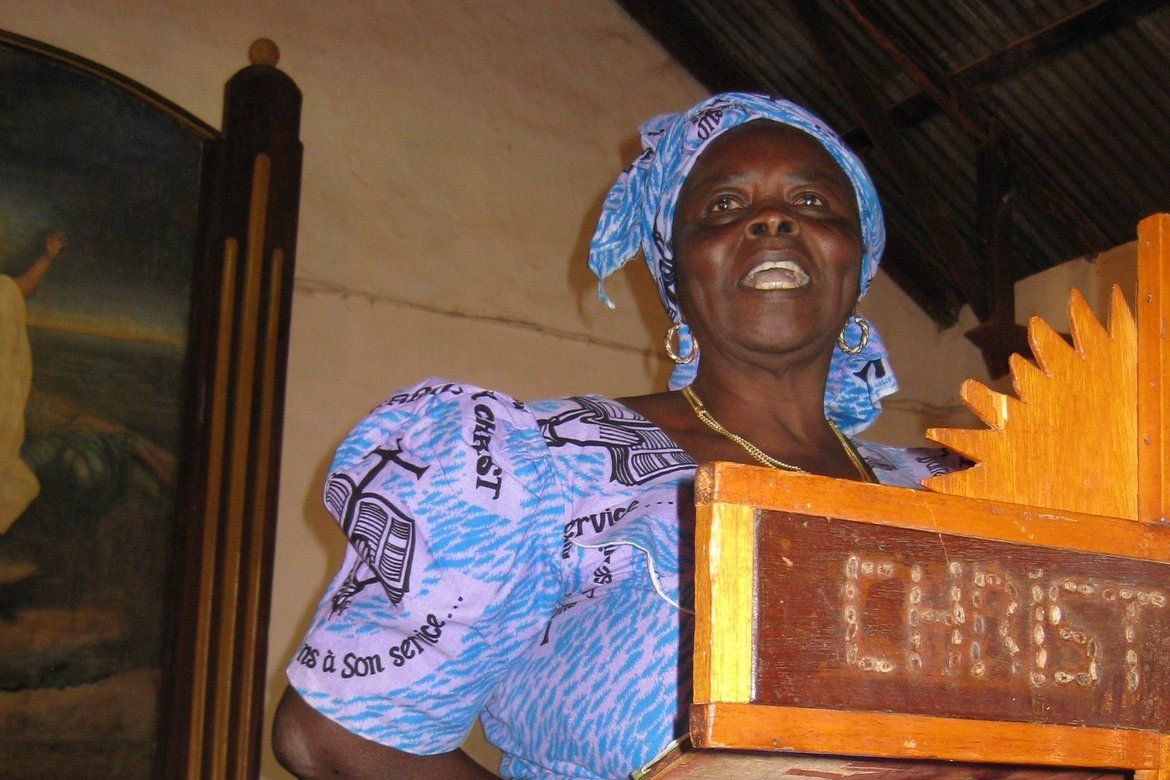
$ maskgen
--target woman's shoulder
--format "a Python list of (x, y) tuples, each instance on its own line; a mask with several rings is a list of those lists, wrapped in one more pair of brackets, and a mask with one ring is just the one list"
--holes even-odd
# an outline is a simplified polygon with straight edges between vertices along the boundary
[(471, 383), (457, 381), (439, 377), (429, 377), (418, 382), (395, 390), (381, 403), (372, 410), (371, 414), (381, 414), (397, 416), (412, 416), (432, 419), (465, 409), (472, 409), (477, 405), (487, 405), (521, 410), (525, 407), (522, 402), (500, 391), (484, 388)]
[(430, 377), (414, 384), (397, 389), (362, 418), (350, 431), (337, 451), (332, 470), (344, 470), (350, 462), (363, 459), (375, 448), (405, 449), (430, 453), (439, 458), (457, 455), (457, 450), (466, 450), (470, 464), (493, 468), (496, 460), (529, 461), (549, 458), (549, 446), (563, 442), (558, 433), (598, 419), (633, 416), (619, 404), (605, 397), (594, 394), (524, 402), (503, 391), (439, 377)]
[(533, 418), (522, 402), (505, 393), (471, 384), (438, 377), (429, 377), (418, 382), (395, 390), (363, 417), (351, 432), (349, 439), (369, 429), (417, 434), (433, 429), (436, 433), (452, 428), (457, 428), (478, 419), (485, 424), (505, 422), (513, 426), (534, 426)]
[(663, 430), (623, 403), (595, 393), (523, 403), (505, 393), (466, 383), (433, 377), (394, 392), (352, 429), (337, 451), (331, 472), (349, 471), (376, 451), (412, 452), (430, 461), (474, 472), (475, 479), (491, 481), (502, 470), (513, 474), (526, 486), (552, 482), (574, 499), (630, 489), (692, 471), (695, 465)]
[(511, 480), (521, 495), (542, 487), (541, 480), (548, 481), (547, 449), (542, 440), (538, 423), (522, 402), (503, 392), (437, 377), (432, 377), (396, 390), (367, 414), (350, 430), (336, 452), (330, 471), (333, 475), (363, 472), (369, 463), (386, 461), (399, 464), (422, 480), (423, 466), (436, 469), (444, 476), (434, 484), (452, 491), (468, 485), (488, 491), (493, 499), (500, 498), (502, 486)]
[(23, 305), (23, 298), (19, 286), (14, 279), (10, 276), (0, 273), (0, 307), (8, 306)]
[(922, 480), (961, 469), (967, 465), (960, 455), (941, 447), (926, 447), (904, 448), (858, 440), (856, 444), (860, 453), (873, 470), (882, 485), (920, 489)]
[(524, 402), (501, 390), (485, 388), (471, 383), (437, 377), (429, 377), (418, 382), (395, 390), (383, 402), (373, 409), (371, 413), (405, 418), (412, 417), (427, 419), (449, 419), (451, 415), (468, 411), (473, 413), (477, 407), (497, 408), (508, 417), (520, 419), (581, 406), (582, 399), (610, 400), (595, 394), (591, 394)]

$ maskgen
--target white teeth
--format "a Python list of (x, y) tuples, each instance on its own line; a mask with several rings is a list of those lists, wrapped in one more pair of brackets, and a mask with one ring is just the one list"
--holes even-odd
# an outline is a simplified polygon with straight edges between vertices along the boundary
[(750, 288), (764, 291), (797, 289), (809, 283), (809, 275), (793, 261), (767, 261), (752, 268), (744, 278), (742, 284)]

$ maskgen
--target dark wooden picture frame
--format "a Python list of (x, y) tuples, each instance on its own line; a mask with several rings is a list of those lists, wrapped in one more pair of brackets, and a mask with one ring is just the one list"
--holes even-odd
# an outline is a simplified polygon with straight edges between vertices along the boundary
[[(168, 532), (149, 537), (158, 543), (123, 552), (107, 525), (96, 525), (90, 544), (117, 548), (120, 565), (161, 571), (150, 651), (159, 665), (153, 757), (147, 773), (162, 776), (253, 776), (258, 771), (275, 511), (301, 163), (299, 128), (300, 91), (276, 66), (277, 52), (272, 42), (258, 41), (249, 53), (252, 63), (227, 82), (223, 132), (219, 132), (153, 92), (101, 66), (21, 36), (0, 32), (0, 52), (30, 58), (31, 70), (80, 85), (120, 113), (150, 118), (151, 132), (126, 131), (131, 149), (119, 158), (114, 141), (92, 142), (93, 164), (72, 154), (46, 161), (57, 180), (77, 182), (76, 198), (98, 191), (102, 202), (85, 201), (93, 234), (130, 229), (146, 243), (157, 231), (171, 240), (160, 262), (173, 266), (138, 276), (125, 269), (106, 280), (98, 293), (118, 303), (110, 311), (140, 302), (148, 310), (160, 276), (189, 308), (180, 342), (170, 356), (174, 438), (163, 451), (175, 455), (163, 470), (169, 475)], [(138, 435), (122, 420), (85, 447), (53, 444), (55, 473), (112, 473), (121, 480), (152, 452), (124, 454)], [(58, 670), (45, 681), (59, 695), (72, 682), (93, 682), (92, 660), (83, 647), (67, 659), (77, 680), (60, 675), (61, 659), (40, 664)], [(101, 110), (52, 102), (53, 90), (38, 90), (34, 78), (25, 93), (47, 99), (45, 114), (97, 121)], [(158, 140), (170, 132), (191, 170), (150, 169)], [(34, 173), (37, 161), (13, 152), (29, 128), (0, 121), (0, 144), (7, 145), (11, 163)], [(167, 201), (166, 186), (173, 177), (196, 189), (176, 196), (169, 216), (142, 214), (132, 201)], [(44, 225), (44, 230), (68, 229), (66, 249), (93, 250), (79, 269), (99, 267), (100, 241), (89, 241), (72, 226)], [(29, 594), (0, 585), (0, 608), (12, 628), (22, 618), (18, 604)], [(85, 759), (104, 749), (91, 739), (89, 746), (59, 745), (59, 751)], [(140, 178), (141, 188), (118, 183), (113, 167)], [(130, 372), (119, 357), (106, 354), (107, 373)], [(91, 492), (74, 495), (75, 504), (96, 511)], [(36, 198), (36, 187), (16, 188), (9, 198)], [(147, 409), (154, 399), (148, 389), (132, 401)], [(81, 297), (95, 295), (79, 283)], [(78, 585), (87, 581), (76, 566)], [(187, 231), (173, 236), (179, 222)]]

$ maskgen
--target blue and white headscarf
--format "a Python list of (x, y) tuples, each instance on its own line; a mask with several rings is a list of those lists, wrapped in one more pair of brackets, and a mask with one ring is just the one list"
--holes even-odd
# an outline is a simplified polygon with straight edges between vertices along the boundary
[[(600, 298), (612, 307), (603, 290), (604, 281), (642, 250), (669, 318), (680, 324), (678, 352), (688, 354), (694, 342), (681, 316), (676, 299), (676, 272), (672, 249), (672, 226), (677, 201), (683, 182), (701, 153), (712, 140), (729, 129), (757, 119), (770, 120), (802, 130), (821, 143), (847, 174), (857, 197), (864, 251), (861, 267), (860, 290), (864, 294), (877, 269), (885, 243), (884, 219), (876, 190), (861, 161), (823, 121), (790, 101), (748, 93), (723, 93), (706, 99), (682, 114), (657, 116), (641, 126), (643, 152), (619, 177), (607, 196), (590, 246), (589, 267), (598, 278)], [(885, 347), (875, 329), (871, 329), (868, 346), (855, 356), (834, 348), (826, 389), (825, 412), (844, 432), (852, 435), (870, 426), (881, 410), (881, 398), (898, 390)], [(670, 389), (679, 389), (693, 382), (699, 360), (687, 365), (677, 365), (670, 379)], [(851, 318), (845, 332), (846, 343), (857, 344), (862, 330)]]

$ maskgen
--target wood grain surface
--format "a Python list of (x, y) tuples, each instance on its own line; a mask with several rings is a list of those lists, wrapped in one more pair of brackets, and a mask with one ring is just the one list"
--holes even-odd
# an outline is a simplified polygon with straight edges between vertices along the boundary
[(1137, 310), (1138, 320), (1138, 358), (1137, 367), (1138, 389), (1138, 513), (1141, 520), (1154, 523), (1164, 523), (1170, 511), (1170, 436), (1165, 435), (1170, 419), (1170, 391), (1166, 379), (1170, 366), (1170, 350), (1166, 342), (1168, 321), (1170, 317), (1170, 214), (1157, 214), (1144, 219), (1139, 225)]
[(751, 696), (755, 634), (752, 621), (741, 618), (753, 612), (755, 598), (756, 514), (752, 508), (739, 505), (717, 504), (697, 508), (696, 545), (703, 550), (702, 561), (696, 572), (696, 611), (693, 677), (693, 696), (702, 701), (749, 701)]
[(862, 483), (738, 464), (720, 462), (701, 465), (695, 482), (696, 504), (713, 503), (741, 504), (769, 510), (805, 512), (878, 524), (1018, 543), (1028, 545), (1155, 560), (1170, 560), (1170, 526), (1081, 513)]
[(718, 748), (840, 755), (864, 754), (873, 758), (938, 759), (996, 764), (1129, 769), (1158, 767), (1160, 760), (1160, 734), (1130, 729), (1107, 729), (1010, 722), (979, 722), (903, 714), (851, 712), (748, 704), (693, 704), (691, 712), (691, 737), (696, 748)]
[(1170, 730), (1170, 564), (1074, 552), (789, 513), (760, 512), (757, 522), (756, 648), (753, 702), (764, 704), (913, 713), (974, 719)]

